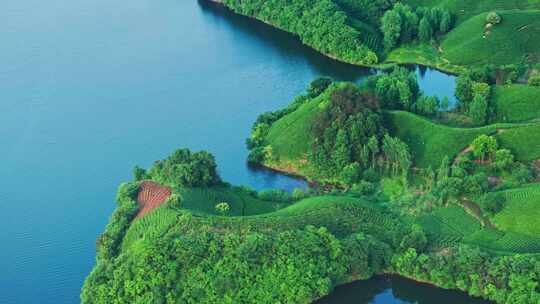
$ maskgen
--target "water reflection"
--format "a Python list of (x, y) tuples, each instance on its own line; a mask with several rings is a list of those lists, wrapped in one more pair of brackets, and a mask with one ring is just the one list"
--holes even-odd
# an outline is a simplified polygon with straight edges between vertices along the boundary
[(490, 302), (476, 298), (472, 298), (463, 292), (442, 289), (403, 278), (395, 276), (380, 276), (364, 281), (360, 281), (337, 287), (332, 294), (314, 303), (317, 304), (328, 304), (332, 303), (347, 304), (386, 304), (390, 303), (394, 304), (399, 303), (432, 304), (489, 304)]
[(311, 48), (302, 44), (298, 38), (293, 35), (247, 17), (241, 16), (232, 12), (222, 5), (206, 0), (199, 0), (198, 2), (203, 12), (204, 12), (217, 18), (212, 19), (217, 23), (224, 21), (232, 25), (236, 31), (240, 31), (275, 49), (279, 55), (287, 57), (297, 57), (302, 61), (307, 60), (306, 68), (313, 70), (314, 73), (320, 75), (326, 75), (338, 80), (347, 81), (359, 81), (367, 76), (374, 74), (374, 70), (339, 62), (322, 55)]

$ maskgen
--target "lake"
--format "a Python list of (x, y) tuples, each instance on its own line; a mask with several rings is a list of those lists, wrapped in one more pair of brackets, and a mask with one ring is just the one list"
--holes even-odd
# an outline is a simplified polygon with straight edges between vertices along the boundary
[[(303, 46), (292, 36), (243, 17), (233, 15), (218, 5), (192, 0), (171, 0), (155, 1), (83, 0), (71, 1), (5, 0), (1, 17), (0, 80), (0, 127), (1, 167), (0, 207), (4, 218), (0, 223), (2, 249), (0, 253), (1, 285), (0, 303), (78, 303), (80, 287), (95, 262), (95, 240), (103, 230), (114, 208), (115, 191), (120, 182), (128, 180), (135, 165), (146, 167), (180, 147), (208, 150), (216, 156), (222, 177), (230, 183), (248, 185), (257, 189), (306, 187), (304, 182), (270, 172), (250, 169), (245, 164), (247, 153), (244, 143), (253, 122), (259, 113), (284, 107), (317, 76), (327, 75), (339, 80), (360, 81), (374, 71), (334, 62)], [(425, 92), (452, 94), (453, 77), (429, 70), (417, 69)], [(386, 303), (401, 303), (398, 296)]]

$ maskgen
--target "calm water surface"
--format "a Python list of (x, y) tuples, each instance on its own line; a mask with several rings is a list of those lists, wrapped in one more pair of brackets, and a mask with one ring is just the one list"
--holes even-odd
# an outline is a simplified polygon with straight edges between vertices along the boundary
[[(361, 81), (371, 71), (334, 62), (303, 46), (291, 36), (242, 17), (234, 16), (218, 6), (192, 0), (49, 0), (6, 0), (2, 2), (0, 64), (0, 183), (0, 210), (4, 217), (0, 224), (0, 270), (0, 303), (77, 303), (81, 285), (94, 263), (96, 238), (103, 229), (113, 209), (115, 192), (119, 183), (129, 178), (133, 165), (147, 166), (179, 147), (208, 150), (216, 156), (222, 177), (231, 183), (248, 185), (258, 189), (274, 187), (288, 189), (305, 186), (303, 182), (265, 171), (250, 170), (245, 166), (246, 151), (243, 143), (257, 114), (286, 106), (317, 75), (328, 75), (340, 80)], [(423, 89), (440, 92), (452, 84), (451, 77), (428, 71), (422, 82)], [(431, 74), (443, 80), (430, 85)], [(399, 295), (386, 303), (399, 303)]]

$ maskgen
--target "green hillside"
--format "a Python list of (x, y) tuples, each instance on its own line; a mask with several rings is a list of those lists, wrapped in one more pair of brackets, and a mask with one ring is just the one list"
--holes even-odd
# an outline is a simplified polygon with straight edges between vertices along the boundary
[(540, 227), (539, 223), (540, 215), (540, 184), (535, 184), (530, 186), (518, 189), (509, 190), (504, 192), (505, 198), (505, 206), (503, 210), (495, 216), (493, 220), (496, 225), (503, 230), (531, 235), (540, 237)]
[(410, 5), (415, 6), (443, 7), (452, 11), (458, 16), (458, 22), (460, 23), (472, 17), (484, 12), (505, 10), (518, 9), (524, 10), (525, 9), (540, 9), (540, 0), (478, 0), (474, 1), (466, 0), (405, 0), (404, 2)]
[(472, 18), (462, 23), (448, 34), (442, 43), (441, 47), (442, 51), (442, 56), (453, 64), (468, 65), (493, 64), (499, 65), (520, 63), (525, 56), (538, 63), (540, 56), (540, 11), (536, 10), (534, 11), (501, 11), (499, 13), (502, 18), (502, 22), (494, 26), (489, 35), (485, 35), (485, 26), (487, 13), (483, 13)]
[(493, 97), (492, 101), (495, 107), (495, 121), (500, 122), (520, 122), (540, 119), (540, 88), (526, 85), (505, 85), (501, 86), (495, 86), (493, 93)]

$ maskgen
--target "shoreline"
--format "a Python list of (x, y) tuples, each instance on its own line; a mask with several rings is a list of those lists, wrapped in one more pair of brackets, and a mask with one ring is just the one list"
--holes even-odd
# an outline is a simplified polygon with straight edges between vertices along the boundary
[(304, 46), (308, 47), (321, 55), (338, 62), (344, 64), (350, 65), (356, 67), (371, 69), (382, 70), (398, 65), (415, 65), (427, 67), (449, 75), (456, 76), (461, 75), (455, 70), (442, 68), (432, 63), (424, 63), (405, 61), (385, 61), (380, 63), (374, 64), (365, 64), (349, 62), (342, 59), (332, 54), (326, 53), (319, 50), (309, 45), (304, 43), (297, 34), (283, 29), (265, 20), (259, 19), (255, 17), (246, 15), (240, 14), (232, 10), (226, 5), (223, 2), (223, 0), (206, 0), (212, 3), (225, 7), (228, 10), (236, 15), (243, 16), (245, 17), (267, 25), (273, 28), (292, 35), (301, 42)]

